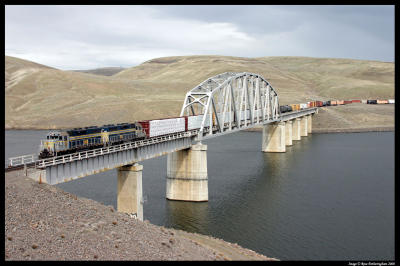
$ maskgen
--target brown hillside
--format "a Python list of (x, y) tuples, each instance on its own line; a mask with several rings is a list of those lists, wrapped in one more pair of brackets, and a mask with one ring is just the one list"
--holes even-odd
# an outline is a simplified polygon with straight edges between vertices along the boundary
[(105, 67), (103, 68), (92, 69), (86, 70), (74, 70), (72, 71), (79, 72), (92, 74), (106, 76), (111, 76), (116, 74), (123, 70), (124, 70), (124, 68), (118, 67)]
[(39, 65), (28, 61), (6, 56), (6, 73), (24, 73), (6, 80), (5, 89), (6, 104), (5, 109), (5, 128), (64, 128), (122, 122), (129, 122), (142, 119), (149, 119), (179, 115), (186, 92), (207, 78), (226, 71), (239, 72), (246, 71), (260, 74), (269, 81), (279, 94), (281, 104), (296, 103), (317, 99), (382, 98), (394, 98), (394, 63), (356, 60), (295, 57), (275, 57), (247, 58), (220, 56), (187, 56), (159, 58), (150, 60), (138, 66), (126, 69), (112, 76), (102, 76), (84, 73), (58, 70)]

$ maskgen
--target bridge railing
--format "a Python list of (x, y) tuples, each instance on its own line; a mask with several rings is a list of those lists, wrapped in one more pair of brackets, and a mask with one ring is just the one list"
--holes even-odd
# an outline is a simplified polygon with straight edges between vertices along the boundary
[(23, 165), (32, 163), (36, 161), (36, 154), (30, 154), (28, 155), (19, 156), (15, 157), (12, 157), (8, 159), (7, 166), (13, 167)]
[[(6, 167), (16, 167), (24, 165), (33, 164), (38, 168), (44, 168), (50, 166), (74, 161), (98, 156), (125, 150), (132, 149), (144, 146), (181, 138), (190, 137), (194, 137), (198, 135), (199, 129), (178, 133), (142, 140), (120, 144), (118, 145), (101, 148), (60, 156), (50, 158), (46, 159), (36, 160), (37, 156), (36, 154), (32, 154), (9, 158), (6, 162)], [(269, 122), (289, 120), (300, 115), (304, 115), (315, 112), (316, 108), (317, 107), (283, 114), (282, 113), (278, 119), (267, 121)], [(227, 125), (223, 124), (223, 131), (230, 129), (231, 132), (241, 130), (257, 125), (264, 124), (260, 119), (259, 123), (251, 124), (250, 119), (242, 121), (239, 129), (235, 123), (231, 124), (237, 129), (233, 130)], [(210, 133), (209, 128), (204, 128), (204, 134)], [(213, 126), (212, 132), (218, 130), (218, 126)], [(223, 135), (230, 132), (222, 132)]]

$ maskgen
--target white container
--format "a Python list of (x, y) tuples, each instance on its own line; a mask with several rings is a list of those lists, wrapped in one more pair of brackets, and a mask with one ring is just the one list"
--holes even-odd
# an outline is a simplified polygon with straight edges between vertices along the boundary
[(393, 99), (388, 99), (388, 103), (390, 104), (394, 104), (395, 102), (395, 100)]
[(179, 118), (174, 118), (158, 120), (151, 120), (149, 124), (149, 136), (152, 137), (175, 133), (185, 131), (185, 120), (184, 116)]
[(361, 104), (362, 103), (366, 104), (367, 102), (367, 100), (361, 100)]
[(218, 114), (218, 118), (220, 123), (221, 123), (221, 127), (223, 122), (224, 123), (224, 124), (229, 125), (229, 121), (233, 120), (233, 112), (226, 112), (225, 115), (225, 117), (224, 121), (222, 121), (223, 114), (221, 113)]
[(196, 116), (188, 116), (188, 130), (191, 130), (200, 128), (203, 117), (203, 115), (198, 115)]
[[(246, 118), (249, 119), (250, 119), (250, 111), (248, 110), (245, 111), (247, 112), (242, 111), (238, 112), (239, 118), (240, 116), (240, 121), (244, 121)], [(247, 117), (244, 116), (247, 115)]]
[(308, 103), (300, 103), (300, 109), (306, 109), (308, 105), (306, 104)]

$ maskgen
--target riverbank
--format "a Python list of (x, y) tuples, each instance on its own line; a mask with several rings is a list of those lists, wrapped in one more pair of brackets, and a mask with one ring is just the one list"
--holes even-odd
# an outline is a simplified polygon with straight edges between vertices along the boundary
[[(395, 127), (393, 126), (389, 126), (385, 127), (376, 127), (356, 128), (314, 128), (312, 129), (312, 133), (351, 133), (372, 132), (380, 132), (395, 131)], [(254, 127), (256, 128), (252, 128), (244, 130), (244, 131), (251, 132), (260, 132), (262, 131), (262, 127)]]
[[(393, 104), (378, 105), (357, 103), (353, 103), (345, 105), (324, 107), (318, 108), (318, 114), (312, 115), (312, 133), (347, 133), (368, 132), (395, 131), (394, 114), (395, 109)], [(246, 131), (262, 131), (262, 125), (251, 129), (247, 129)]]
[(46, 184), (40, 184), (24, 176), (22, 171), (5, 172), (5, 260), (162, 260), (275, 260), (235, 244), (211, 237), (158, 226), (132, 218), (126, 214), (117, 212), (112, 206), (107, 206), (89, 199), (78, 197), (57, 187)]

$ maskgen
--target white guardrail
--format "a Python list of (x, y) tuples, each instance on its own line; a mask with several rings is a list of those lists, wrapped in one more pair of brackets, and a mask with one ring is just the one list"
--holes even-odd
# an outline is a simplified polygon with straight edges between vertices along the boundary
[(8, 159), (8, 166), (17, 166), (32, 163), (36, 161), (36, 159), (34, 159), (38, 156), (35, 154), (31, 154), (29, 155), (25, 155), (16, 157), (12, 157)]

